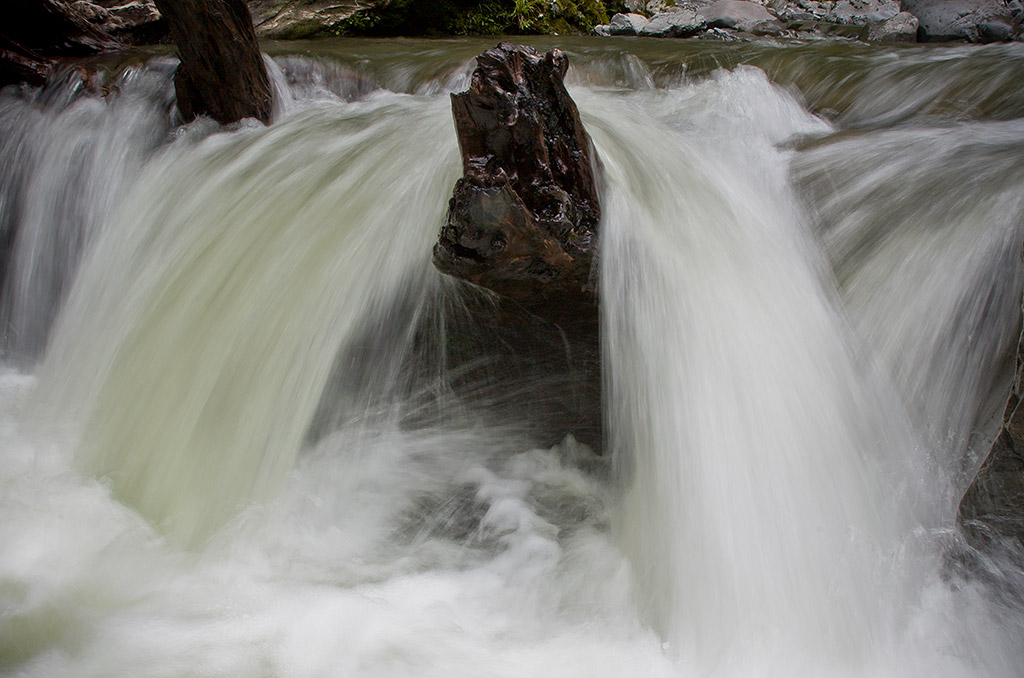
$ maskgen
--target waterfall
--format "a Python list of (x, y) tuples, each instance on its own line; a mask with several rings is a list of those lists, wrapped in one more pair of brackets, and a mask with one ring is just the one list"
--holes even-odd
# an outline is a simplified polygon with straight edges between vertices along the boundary
[[(270, 51), (276, 103), (274, 124), (176, 124), (170, 59), (101, 67), (94, 80), (70, 73), (43, 88), (0, 91), (0, 228), (5, 241), (0, 423), (0, 675), (45, 676), (833, 676), (1017, 678), (1024, 663), (1024, 568), (991, 555), (966, 568), (954, 518), (957, 501), (988, 447), (1019, 325), (1020, 244), (1024, 239), (1024, 129), (1016, 90), (997, 95), (1024, 58), (1014, 47), (900, 49), (846, 45), (704, 45), (639, 41), (628, 55), (595, 39), (564, 40), (573, 65), (568, 80), (604, 166), (600, 277), (605, 449), (601, 455), (566, 433), (562, 402), (583, 398), (558, 328), (517, 327), (516, 343), (490, 325), (492, 298), (437, 274), (429, 258), (460, 163), (446, 93), (463, 87), (481, 41), (326, 41), (306, 56)], [(985, 104), (958, 110), (957, 93), (974, 86)], [(536, 332), (538, 356), (521, 357), (520, 338)]]

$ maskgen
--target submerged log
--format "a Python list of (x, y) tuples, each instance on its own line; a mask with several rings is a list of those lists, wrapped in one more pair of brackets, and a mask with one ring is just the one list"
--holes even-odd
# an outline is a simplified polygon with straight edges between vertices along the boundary
[(168, 23), (181, 60), (175, 79), (178, 108), (186, 121), (205, 114), (222, 123), (234, 122), (247, 117), (253, 117), (265, 122), (269, 121), (272, 109), (270, 82), (256, 38), (246, 0), (156, 0), (157, 7)]
[(464, 176), (456, 182), (448, 214), (434, 249), (434, 264), (443, 272), (489, 289), (536, 314), (572, 330), (579, 325), (596, 333), (597, 309), (593, 267), (599, 218), (597, 154), (563, 82), (569, 64), (566, 55), (557, 49), (542, 56), (530, 47), (502, 43), (478, 56), (469, 91), (452, 95), (452, 107), (462, 155)]

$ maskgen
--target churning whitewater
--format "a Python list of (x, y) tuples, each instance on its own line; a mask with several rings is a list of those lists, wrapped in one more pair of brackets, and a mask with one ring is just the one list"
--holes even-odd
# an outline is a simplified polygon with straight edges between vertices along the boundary
[(600, 275), (605, 448), (600, 455), (545, 420), (546, 401), (528, 402), (511, 417), (495, 394), (559, 388), (565, 381), (536, 369), (534, 389), (495, 368), (497, 355), (449, 369), (475, 293), (435, 272), (429, 257), (460, 167), (447, 94), (465, 88), (477, 42), (328, 42), (313, 56), (271, 54), (276, 106), (273, 125), (176, 124), (170, 59), (105, 68), (103, 91), (89, 92), (72, 74), (41, 89), (0, 91), (0, 227), (13, 238), (0, 307), (5, 332), (0, 401), (0, 673), (14, 677), (631, 676), (1017, 678), (1024, 670), (1024, 571), (1020, 554), (971, 560), (955, 526), (956, 504), (991, 441), (1018, 327), (1020, 250), (1024, 235), (1024, 99), (1012, 80), (1024, 65), (1021, 47), (913, 48), (718, 45), (674, 55), (638, 40), (631, 55), (579, 38), (565, 43), (572, 65), (568, 81), (604, 166)]

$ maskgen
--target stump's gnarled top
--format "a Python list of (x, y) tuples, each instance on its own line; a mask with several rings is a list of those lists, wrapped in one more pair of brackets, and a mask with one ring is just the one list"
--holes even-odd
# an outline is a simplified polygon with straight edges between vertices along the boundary
[(464, 176), (457, 182), (434, 254), (435, 265), (442, 271), (480, 285), (526, 305), (540, 315), (559, 317), (574, 305), (595, 303), (591, 270), (600, 215), (596, 153), (563, 82), (568, 66), (567, 55), (556, 49), (542, 56), (531, 47), (502, 43), (478, 56), (469, 90), (452, 96), (452, 107), (462, 155)]

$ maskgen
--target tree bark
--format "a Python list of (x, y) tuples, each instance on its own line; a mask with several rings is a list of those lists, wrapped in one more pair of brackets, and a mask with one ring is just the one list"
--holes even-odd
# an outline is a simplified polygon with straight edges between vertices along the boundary
[(500, 379), (514, 395), (494, 403), (497, 409), (543, 434), (551, 434), (550, 444), (568, 431), (599, 453), (602, 447), (601, 380), (596, 279), (594, 268), (600, 210), (598, 191), (599, 167), (596, 152), (563, 81), (568, 67), (567, 57), (557, 49), (542, 56), (530, 47), (502, 43), (478, 56), (469, 91), (452, 95), (452, 108), (463, 161), (464, 176), (456, 183), (445, 222), (434, 250), (434, 264), (440, 271), (498, 293), (494, 303), (464, 304), (462, 308), (476, 320), (472, 330), (449, 319), (449, 368), (468, 377), (467, 397), (475, 397), (486, 378), (476, 379), (474, 365), (488, 365), (490, 379)]
[(580, 120), (577, 108), (562, 83), (569, 63), (566, 56), (557, 49), (541, 56), (530, 47), (502, 43), (478, 56), (469, 91), (452, 95), (453, 113), (463, 159), (464, 175), (456, 184), (446, 221), (434, 250), (434, 263), (441, 271), (489, 289), (572, 332), (595, 333), (597, 321), (596, 286), (592, 271), (600, 212), (598, 196), (598, 164), (593, 145)]
[(156, 6), (167, 21), (181, 61), (174, 78), (179, 110), (186, 121), (204, 114), (224, 124), (250, 117), (269, 123), (272, 110), (272, 98), (269, 78), (256, 38), (246, 0), (157, 0)]

